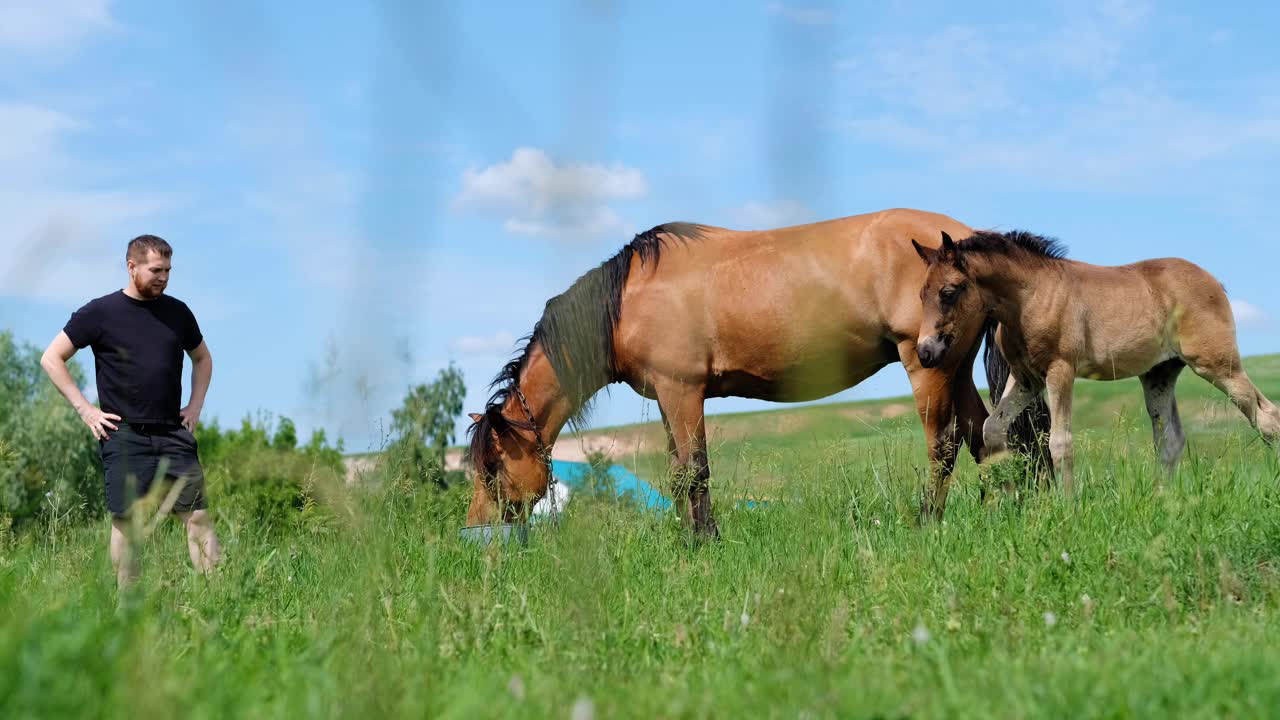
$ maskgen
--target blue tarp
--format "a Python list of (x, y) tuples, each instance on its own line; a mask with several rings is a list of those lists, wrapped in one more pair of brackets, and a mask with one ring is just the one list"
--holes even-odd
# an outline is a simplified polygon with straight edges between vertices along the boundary
[[(609, 467), (607, 471), (619, 495), (631, 494), (643, 507), (655, 509), (665, 509), (671, 506), (671, 501), (623, 466), (615, 464)], [(552, 465), (553, 472), (558, 479), (574, 491), (580, 490), (591, 469), (589, 463), (557, 460), (553, 460)]]

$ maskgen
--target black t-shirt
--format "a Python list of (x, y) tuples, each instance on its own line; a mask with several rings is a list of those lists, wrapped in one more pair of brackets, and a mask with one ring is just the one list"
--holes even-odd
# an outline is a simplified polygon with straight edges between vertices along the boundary
[(120, 290), (91, 301), (71, 315), (64, 331), (76, 348), (91, 347), (94, 354), (99, 405), (104, 412), (117, 414), (127, 423), (178, 423), (181, 403), (181, 374), (183, 366), (183, 351), (195, 350), (204, 339), (193, 314), (183, 302), (165, 295), (153, 300), (135, 300)]

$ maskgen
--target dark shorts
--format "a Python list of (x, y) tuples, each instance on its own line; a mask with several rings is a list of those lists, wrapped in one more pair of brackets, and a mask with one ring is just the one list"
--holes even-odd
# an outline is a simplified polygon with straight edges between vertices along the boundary
[(105, 494), (108, 509), (116, 519), (126, 517), (135, 501), (148, 495), (159, 481), (159, 497), (164, 498), (178, 479), (184, 480), (172, 512), (188, 512), (207, 508), (204, 491), (205, 479), (198, 458), (198, 449), (194, 435), (180, 425), (145, 425), (120, 422), (116, 431), (109, 431), (108, 439), (99, 443), (105, 474)]

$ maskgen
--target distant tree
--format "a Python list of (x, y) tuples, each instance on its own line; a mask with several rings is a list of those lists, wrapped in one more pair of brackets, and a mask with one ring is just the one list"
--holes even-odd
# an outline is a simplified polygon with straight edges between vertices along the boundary
[(433, 483), (443, 488), (446, 484), (444, 468), (446, 448), (454, 442), (454, 427), (456, 420), (462, 413), (465, 385), (461, 371), (451, 364), (438, 374), (434, 381), (411, 387), (401, 407), (392, 413), (392, 431), (395, 436), (389, 455), (397, 471), (421, 482)]
[(286, 417), (281, 417), (275, 433), (270, 444), (274, 448), (288, 450), (294, 450), (297, 446), (297, 437), (296, 428), (292, 420)]

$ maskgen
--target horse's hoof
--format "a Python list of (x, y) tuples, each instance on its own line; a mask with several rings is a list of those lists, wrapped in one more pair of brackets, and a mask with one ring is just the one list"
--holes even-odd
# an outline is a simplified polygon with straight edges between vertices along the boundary
[(926, 527), (931, 525), (940, 523), (943, 518), (943, 513), (926, 507), (922, 507), (919, 512), (916, 519), (917, 527)]

